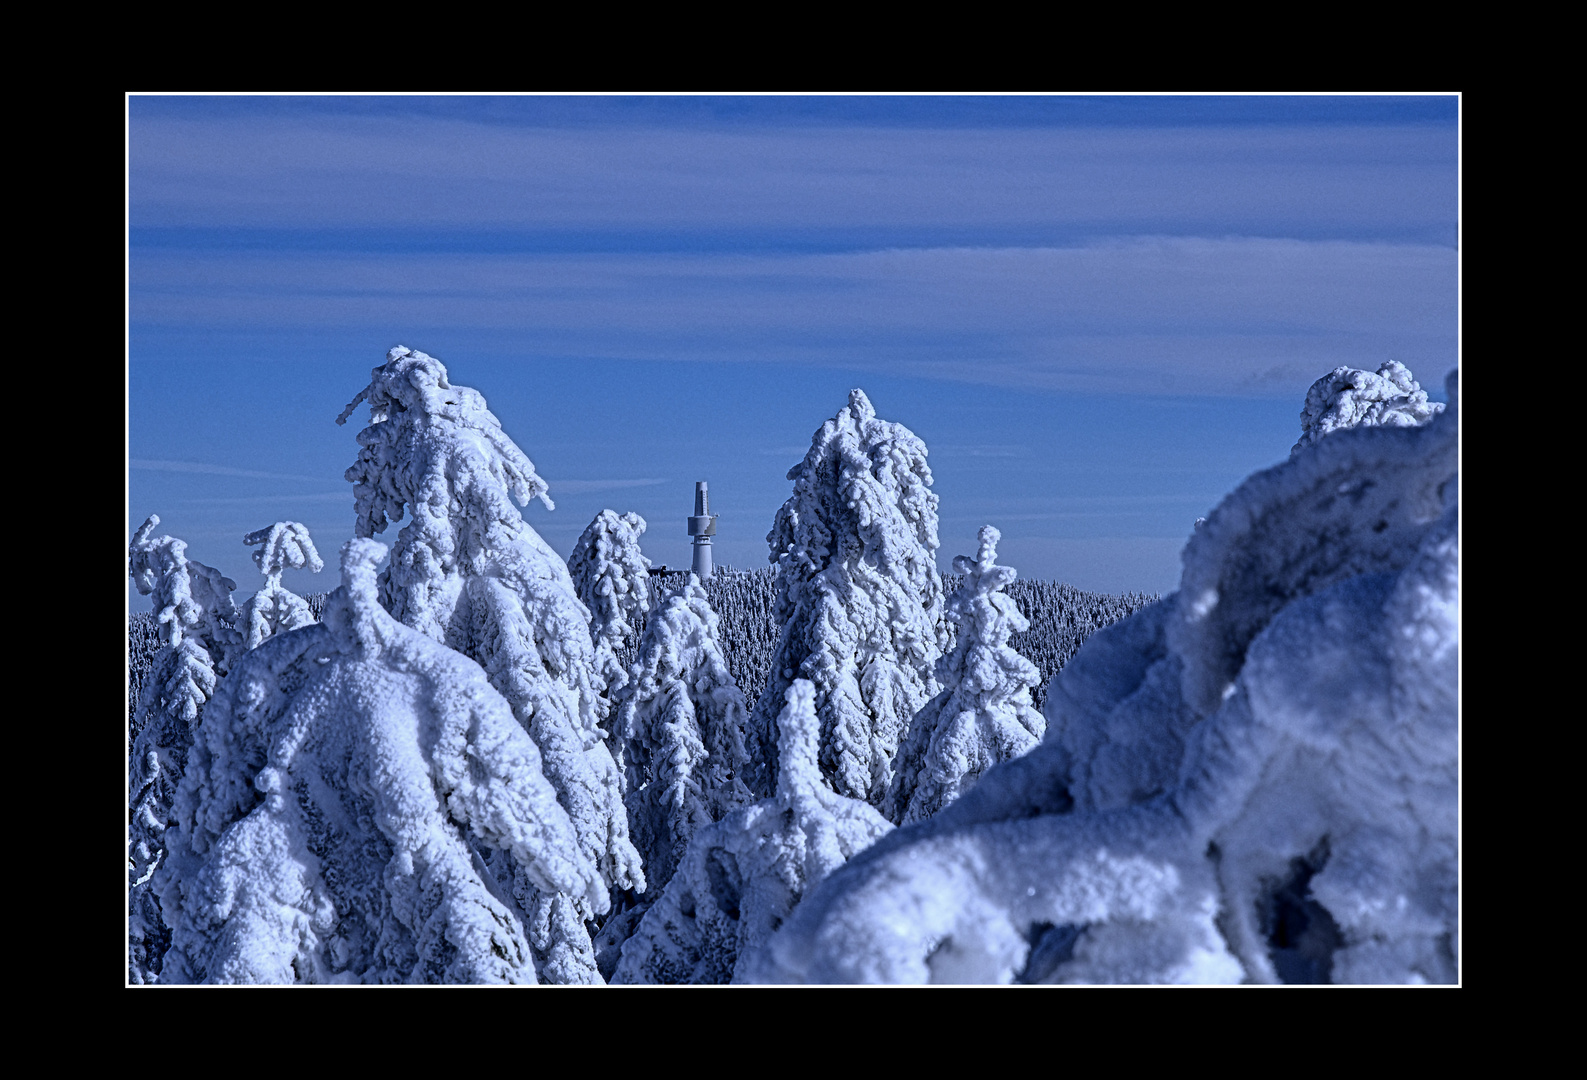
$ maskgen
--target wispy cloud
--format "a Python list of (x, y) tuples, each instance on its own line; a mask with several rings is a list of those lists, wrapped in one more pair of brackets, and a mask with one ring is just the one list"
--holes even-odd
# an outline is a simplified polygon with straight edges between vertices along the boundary
[(603, 491), (661, 485), (669, 482), (667, 478), (646, 478), (640, 479), (568, 480), (548, 480), (552, 498), (562, 494), (580, 494)]
[(939, 443), (929, 447), (931, 454), (947, 454), (971, 457), (1009, 458), (1030, 456), (1031, 450), (1028, 446), (1012, 445), (962, 445)]
[(835, 255), (588, 255), (527, 258), (475, 255), (405, 257), (150, 253), (135, 256), (132, 322), (135, 348), (187, 327), (257, 341), (286, 326), (304, 334), (453, 332), (509, 338), (521, 355), (649, 361), (776, 362), (1017, 388), (1163, 394), (1272, 396), (1302, 393), (1317, 375), (1341, 364), (1370, 368), (1396, 358), (1435, 388), (1455, 359), (1457, 253), (1439, 245), (1250, 238), (1134, 237), (1069, 247), (912, 249)]
[(337, 492), (301, 494), (297, 493), (263, 496), (189, 498), (176, 500), (184, 504), (221, 506), (226, 505), (244, 506), (286, 503), (305, 503), (338, 502), (345, 503), (351, 508), (353, 501), (353, 493), (351, 487)]
[[(333, 482), (331, 478), (306, 476), (240, 469), (212, 464), (180, 461), (147, 459), (129, 459), (128, 468), (149, 471), (207, 474), (250, 478), (322, 483)], [(344, 491), (335, 497), (345, 497)]]

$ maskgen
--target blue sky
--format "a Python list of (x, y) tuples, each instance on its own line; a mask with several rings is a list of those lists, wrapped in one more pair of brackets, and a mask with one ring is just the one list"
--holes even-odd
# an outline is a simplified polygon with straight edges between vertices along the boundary
[(1306, 386), (1335, 366), (1404, 361), (1437, 399), (1458, 355), (1458, 102), (1455, 97), (134, 97), (128, 99), (128, 536), (150, 512), (201, 561), (223, 569), (247, 596), (261, 583), (240, 537), (279, 519), (305, 522), (330, 566), (324, 575), (287, 574), (298, 592), (333, 588), (337, 549), (352, 533), (352, 491), (340, 474), (356, 458), (355, 425), (333, 420), (396, 343), (439, 356), (455, 382), (477, 388), (550, 485), (556, 511), (531, 506), (524, 515), (563, 555), (599, 509), (635, 510), (650, 522), (644, 545), (653, 562), (686, 566), (693, 481), (711, 481), (719, 564), (765, 566), (765, 535), (813, 432), (863, 386), (882, 417), (905, 424), (926, 441), (941, 503), (941, 567), (975, 548), (975, 529), (988, 522), (1002, 530), (1001, 559), (1025, 575), (1110, 591), (1171, 591), (1190, 526), (1250, 472), (1286, 458)]

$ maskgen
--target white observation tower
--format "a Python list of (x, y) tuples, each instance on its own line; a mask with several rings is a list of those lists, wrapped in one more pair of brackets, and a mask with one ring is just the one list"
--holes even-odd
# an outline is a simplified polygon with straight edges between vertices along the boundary
[(706, 481), (699, 481), (696, 485), (694, 515), (688, 518), (688, 533), (693, 539), (693, 553), (692, 572), (702, 581), (707, 580), (712, 574), (712, 539), (716, 531), (716, 515), (710, 514), (708, 486)]

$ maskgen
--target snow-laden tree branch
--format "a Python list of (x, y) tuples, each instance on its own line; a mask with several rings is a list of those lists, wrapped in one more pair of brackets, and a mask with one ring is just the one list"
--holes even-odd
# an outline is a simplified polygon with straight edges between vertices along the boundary
[(591, 613), (591, 635), (596, 649), (596, 664), (608, 701), (614, 700), (629, 678), (617, 655), (647, 616), (650, 606), (649, 561), (641, 552), (638, 539), (646, 530), (646, 521), (634, 512), (620, 515), (610, 509), (601, 511), (577, 540), (567, 565), (578, 596)]
[[(1458, 968), (1457, 771), (1459, 604), (1457, 380), (1450, 375), (1450, 406), (1426, 425), (1341, 429), (1240, 485), (1189, 539), (1179, 592), (1094, 636), (1049, 688), (1046, 739), (1031, 753), (990, 769), (973, 790), (926, 821), (898, 830), (846, 864), (807, 897), (768, 948), (767, 980), (816, 982), (1227, 982), (1231, 981), (1452, 982)], [(1303, 942), (1283, 939), (1273, 913), (1286, 904), (1308, 923)]]
[[(644, 875), (628, 833), (619, 775), (600, 726), (604, 708), (586, 608), (578, 599), (566, 565), (525, 520), (514, 503), (538, 498), (551, 508), (546, 485), (475, 390), (450, 384), (445, 367), (433, 357), (398, 346), (338, 420), (345, 421), (359, 401), (368, 401), (372, 423), (358, 434), (361, 454), (346, 476), (355, 486), (358, 536), (368, 537), (409, 513), (380, 579), (381, 601), (398, 620), (479, 662), (541, 751), (545, 772), (576, 829), (581, 851), (599, 870), (608, 890), (643, 889)], [(543, 979), (555, 982), (599, 982), (588, 926), (599, 914), (582, 895), (546, 894), (518, 868), (493, 863), (530, 914), (530, 939)]]
[(769, 536), (770, 560), (777, 565), (778, 620), (784, 625), (767, 683), (753, 714), (747, 740), (755, 772), (751, 788), (764, 795), (777, 789), (777, 717), (786, 689), (798, 678), (812, 682), (820, 725), (820, 759), (823, 775), (835, 791), (881, 806), (892, 780), (895, 755), (912, 716), (938, 692), (933, 667), (950, 641), (942, 620), (943, 591), (936, 565), (938, 509), (924, 443), (902, 425), (880, 420), (863, 392), (855, 389), (847, 406), (817, 431), (805, 459), (788, 473), (795, 490), (779, 510)]
[(547, 894), (576, 896), (597, 909), (606, 905), (605, 888), (540, 768), (540, 754), (477, 664), (393, 620), (377, 601), (375, 565), (386, 549), (372, 540), (352, 540), (342, 549), (342, 586), (328, 599), (323, 622), (276, 635), (242, 657), (209, 704), (176, 802), (169, 860), (155, 875), (172, 940), (163, 981), (221, 983), (388, 982), (519, 983), (536, 979), (520, 911), (487, 870), (483, 854), (502, 851)]
[(806, 680), (795, 680), (785, 692), (785, 706), (778, 718), (780, 770), (775, 794), (696, 831), (673, 878), (624, 945), (613, 983), (723, 983), (754, 978), (762, 961), (756, 953), (814, 885), (893, 827), (868, 803), (835, 794), (827, 785), (818, 762), (819, 722), (815, 713), (815, 688)]
[(276, 633), (304, 626), (316, 621), (306, 601), (281, 585), (280, 578), (285, 569), (306, 569), (318, 573), (324, 565), (305, 526), (297, 522), (283, 521), (246, 535), (243, 539), (244, 544), (259, 547), (252, 555), (257, 567), (266, 577), (265, 585), (244, 603), (241, 614), (244, 637), (243, 648), (250, 651)]
[(621, 693), (615, 729), (622, 745), (627, 775), (626, 804), (635, 841), (643, 856), (650, 888), (658, 893), (670, 878), (695, 831), (753, 799), (742, 778), (749, 759), (743, 744), (745, 703), (718, 644), (719, 621), (697, 577), (691, 573), (683, 586), (664, 600), (649, 619), (632, 672), (632, 683)]
[(1011, 635), (1029, 630), (1029, 622), (1003, 588), (1015, 580), (1016, 570), (995, 564), (999, 531), (990, 525), (980, 528), (977, 557), (956, 556), (953, 569), (965, 576), (961, 588), (946, 601), (945, 618), (957, 631), (953, 648), (937, 662), (936, 677), (943, 690), (916, 714), (898, 758), (897, 769), (884, 813), (901, 824), (927, 818), (971, 788), (989, 767), (1034, 749), (1046, 728), (1045, 720), (1032, 704), (1031, 689), (1041, 677), (1035, 666), (1010, 646)]
[(195, 727), (216, 686), (217, 671), (241, 641), (232, 624), (238, 615), (229, 593), (236, 585), (213, 569), (185, 558), (186, 543), (168, 536), (151, 537), (160, 517), (152, 514), (137, 531), (129, 547), (129, 572), (141, 594), (151, 595), (165, 644), (154, 657), (129, 730), (128, 785), (129, 981), (137, 984), (158, 980), (168, 939), (150, 881), (166, 852), (165, 836), (175, 793), (184, 773)]

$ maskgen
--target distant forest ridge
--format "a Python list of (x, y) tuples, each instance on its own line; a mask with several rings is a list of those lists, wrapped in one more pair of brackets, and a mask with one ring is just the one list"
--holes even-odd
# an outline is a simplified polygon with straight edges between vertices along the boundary
[[(1029, 631), (1013, 635), (1011, 646), (1035, 665), (1042, 675), (1032, 694), (1035, 707), (1042, 708), (1048, 683), (1092, 633), (1161, 598), (1157, 594), (1131, 593), (1116, 595), (1088, 592), (1063, 583), (1018, 578), (1004, 589), (1031, 623)], [(775, 622), (775, 567), (743, 571), (719, 565), (703, 587), (720, 619), (719, 643), (734, 678), (748, 703), (757, 701), (767, 681), (772, 655), (782, 627)], [(154, 612), (132, 613), (128, 626), (130, 676), (128, 706), (129, 721), (160, 641)], [(650, 576), (653, 605), (687, 582), (688, 571), (668, 571)], [(641, 622), (634, 639), (617, 656), (626, 665), (632, 662), (646, 626)], [(303, 597), (318, 620), (328, 593), (311, 593)], [(963, 575), (942, 574), (945, 598), (958, 590)]]

